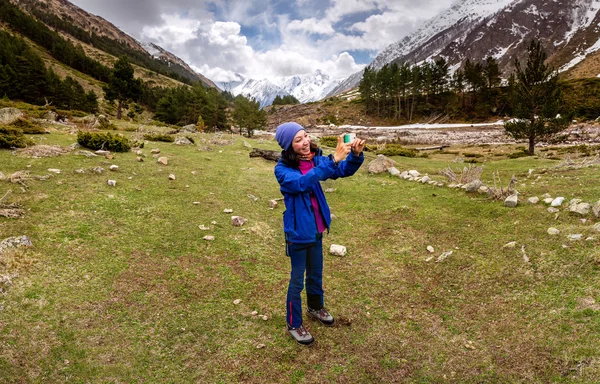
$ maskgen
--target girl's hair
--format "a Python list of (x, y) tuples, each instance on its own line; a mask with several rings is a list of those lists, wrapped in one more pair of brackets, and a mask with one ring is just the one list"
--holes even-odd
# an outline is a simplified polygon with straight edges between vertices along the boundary
[[(292, 146), (290, 146), (287, 150), (283, 151), (282, 152), (282, 160), (286, 165), (294, 167), (298, 167), (299, 165), (299, 161), (300, 159), (294, 150)], [(318, 147), (316, 143), (311, 141), (310, 147), (310, 151), (313, 153), (317, 153), (318, 149)]]

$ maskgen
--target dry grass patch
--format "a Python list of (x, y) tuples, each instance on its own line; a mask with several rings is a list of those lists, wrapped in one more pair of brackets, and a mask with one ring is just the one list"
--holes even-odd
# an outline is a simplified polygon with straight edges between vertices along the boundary
[(16, 150), (15, 153), (18, 156), (22, 156), (30, 158), (55, 157), (71, 152), (73, 150), (69, 147), (65, 147), (57, 145), (37, 145), (30, 147)]

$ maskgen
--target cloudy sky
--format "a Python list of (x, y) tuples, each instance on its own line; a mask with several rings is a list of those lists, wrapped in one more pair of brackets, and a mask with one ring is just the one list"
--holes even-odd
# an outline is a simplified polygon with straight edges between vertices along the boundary
[(335, 78), (348, 76), (371, 62), (382, 49), (420, 27), (423, 22), (450, 6), (455, 0), (188, 0), (69, 0), (88, 12), (101, 16), (139, 40), (153, 42), (180, 57), (198, 71), (214, 81), (234, 81), (236, 73), (256, 79), (312, 73), (319, 69)]

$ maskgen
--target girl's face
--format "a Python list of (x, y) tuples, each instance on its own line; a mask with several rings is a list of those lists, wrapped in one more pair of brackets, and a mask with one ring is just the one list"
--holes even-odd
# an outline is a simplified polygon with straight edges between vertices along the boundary
[(300, 130), (295, 136), (292, 142), (292, 148), (296, 154), (302, 156), (306, 156), (310, 154), (310, 147), (311, 141), (309, 136), (305, 130)]

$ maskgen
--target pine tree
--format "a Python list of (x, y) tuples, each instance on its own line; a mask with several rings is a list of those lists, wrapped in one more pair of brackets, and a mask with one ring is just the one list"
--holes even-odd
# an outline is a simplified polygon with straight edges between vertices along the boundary
[(517, 139), (527, 139), (529, 143), (529, 155), (533, 156), (536, 139), (550, 137), (568, 127), (570, 118), (565, 116), (561, 118), (558, 114), (559, 110), (563, 103), (558, 82), (558, 73), (552, 68), (545, 64), (546, 54), (539, 41), (532, 40), (528, 48), (528, 59), (524, 70), (517, 58), (515, 61), (516, 75), (511, 91), (511, 104), (516, 121), (505, 123), (505, 131)]
[(117, 119), (121, 119), (122, 115), (123, 104), (129, 99), (136, 101), (140, 98), (142, 91), (142, 83), (140, 79), (134, 79), (134, 70), (126, 56), (121, 56), (115, 63), (113, 69), (110, 74), (108, 82), (104, 89), (106, 99), (110, 101), (117, 100)]

